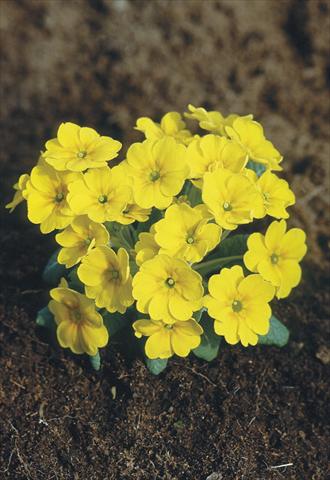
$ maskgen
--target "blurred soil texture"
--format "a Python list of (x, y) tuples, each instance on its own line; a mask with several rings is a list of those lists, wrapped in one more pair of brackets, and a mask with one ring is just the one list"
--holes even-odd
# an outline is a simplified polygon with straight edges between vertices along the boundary
[[(57, 480), (279, 480), (323, 480), (329, 477), (328, 463), (329, 427), (329, 236), (329, 173), (330, 1), (324, 0), (0, 0), (1, 64), (1, 136), (0, 159), (1, 205), (0, 268), (0, 470), (2, 479)], [(264, 125), (267, 135), (284, 155), (284, 176), (290, 181), (298, 199), (289, 224), (306, 229), (310, 250), (304, 262), (304, 279), (289, 299), (275, 304), (275, 312), (292, 331), (290, 342), (283, 350), (259, 347), (246, 349), (223, 344), (219, 358), (210, 364), (191, 358), (187, 360), (171, 359), (169, 368), (157, 378), (150, 375), (140, 360), (126, 359), (115, 344), (103, 354), (103, 368), (98, 374), (92, 371), (83, 358), (76, 358), (48, 343), (43, 332), (35, 329), (35, 314), (49, 299), (41, 278), (42, 269), (54, 246), (51, 236), (41, 236), (38, 227), (28, 223), (22, 206), (9, 216), (2, 206), (11, 199), (11, 187), (20, 173), (31, 170), (46, 139), (53, 137), (59, 122), (72, 120), (123, 140), (125, 147), (142, 137), (133, 128), (136, 118), (146, 115), (158, 120), (168, 110), (184, 111), (188, 103), (228, 113), (253, 114)]]

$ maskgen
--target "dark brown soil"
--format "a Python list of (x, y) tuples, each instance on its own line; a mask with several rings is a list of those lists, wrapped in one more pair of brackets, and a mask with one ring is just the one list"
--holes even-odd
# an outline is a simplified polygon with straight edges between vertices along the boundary
[(53, 248), (51, 236), (42, 238), (37, 227), (26, 222), (24, 207), (10, 216), (1, 207), (0, 296), (0, 477), (5, 479), (58, 480), (210, 480), (329, 479), (327, 458), (329, 439), (329, 315), (330, 295), (327, 285), (329, 269), (329, 93), (330, 77), (329, 48), (330, 2), (314, 0), (204, 0), (141, 1), (71, 0), (2, 0), (0, 15), (1, 41), (1, 196), (6, 204), (11, 195), (10, 188), (18, 174), (31, 169), (45, 140), (54, 134), (59, 121), (70, 120), (95, 127), (129, 142), (139, 137), (132, 130), (136, 117), (144, 115), (158, 116), (171, 109), (183, 110), (189, 102), (240, 114), (253, 112), (286, 157), (286, 173), (299, 199), (290, 223), (306, 229), (309, 241), (309, 254), (304, 264), (304, 280), (289, 299), (274, 306), (277, 314), (293, 332), (288, 346), (281, 350), (269, 347), (248, 348), (223, 346), (219, 358), (210, 364), (196, 359), (172, 360), (168, 369), (157, 378), (150, 375), (140, 360), (127, 359), (114, 343), (103, 356), (103, 369), (95, 374), (83, 358), (74, 357), (50, 344), (34, 324), (36, 311), (47, 303), (47, 291), (41, 280), (42, 267)]

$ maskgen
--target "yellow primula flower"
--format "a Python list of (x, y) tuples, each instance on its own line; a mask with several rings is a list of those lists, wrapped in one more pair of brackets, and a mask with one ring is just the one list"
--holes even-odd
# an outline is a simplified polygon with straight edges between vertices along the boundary
[(121, 183), (118, 177), (116, 169), (111, 169), (107, 167), (87, 171), (81, 179), (71, 184), (69, 188), (70, 192), (68, 198), (70, 206), (74, 212), (78, 215), (86, 214), (92, 220), (98, 223), (102, 223), (106, 221), (117, 221), (123, 211), (126, 207), (128, 202), (131, 197), (131, 189), (126, 185)]
[(73, 219), (74, 215), (67, 201), (68, 188), (71, 183), (81, 178), (82, 173), (68, 172), (58, 172), (48, 165), (37, 165), (32, 170), (30, 178), (27, 184), (27, 195), (28, 217), (31, 222), (36, 224), (40, 224), (40, 229), (42, 233), (48, 233), (56, 229), (62, 229), (68, 226)]
[(145, 346), (145, 351), (148, 358), (153, 359), (159, 358), (163, 359), (171, 357), (175, 354), (181, 357), (187, 357), (192, 349), (198, 348), (203, 332), (202, 328), (193, 318), (183, 322), (179, 321), (171, 325), (161, 321), (147, 320), (142, 319), (133, 323), (133, 327), (135, 332), (136, 337), (141, 338), (143, 335), (148, 337)]
[(80, 216), (75, 218), (69, 226), (55, 237), (57, 243), (63, 247), (60, 251), (57, 259), (60, 264), (66, 265), (66, 268), (70, 268), (80, 262), (83, 257), (91, 250), (95, 247), (109, 244), (109, 233), (103, 225), (93, 222), (86, 216)]
[(294, 204), (295, 202), (295, 195), (290, 189), (287, 181), (279, 178), (269, 170), (261, 175), (257, 181), (257, 187), (262, 194), (265, 212), (267, 214), (278, 219), (283, 218), (290, 218), (286, 208)]
[(214, 249), (220, 241), (222, 229), (217, 224), (208, 224), (208, 219), (203, 217), (202, 211), (198, 208), (193, 208), (186, 204), (175, 204), (168, 207), (165, 214), (165, 218), (155, 224), (155, 240), (161, 248), (160, 253), (185, 260), (190, 263), (199, 262), (209, 252)]
[(208, 286), (209, 290), (209, 294), (205, 296), (204, 303), (208, 310), (209, 315), (215, 320), (214, 327), (216, 334), (223, 335), (226, 341), (230, 344), (234, 344), (241, 342), (243, 346), (256, 345), (258, 341), (258, 335), (263, 335), (267, 334), (270, 324), (271, 310), (269, 303), (274, 296), (274, 287), (264, 280), (261, 276), (257, 274), (244, 277), (243, 270), (241, 266), (235, 266), (231, 268), (223, 268), (219, 274), (211, 276)]
[(165, 137), (160, 140), (146, 140), (142, 143), (135, 143), (128, 149), (127, 156), (128, 174), (132, 179), (134, 186), (133, 192), (135, 201), (141, 208), (150, 208), (154, 206), (159, 209), (166, 209), (172, 202), (173, 196), (177, 195), (183, 187), (184, 182), (189, 174), (189, 169), (185, 161), (185, 147), (177, 143), (172, 137)]
[(143, 313), (148, 313), (153, 320), (161, 320), (167, 323), (171, 324), (177, 321), (185, 321), (191, 319), (193, 312), (201, 309), (202, 303), (203, 289), (201, 276), (190, 268), (184, 261), (164, 255), (158, 255), (153, 258), (143, 263), (133, 280), (133, 296), (137, 301), (137, 310)]
[(92, 356), (96, 355), (99, 348), (104, 347), (108, 343), (109, 337), (106, 327), (104, 326), (102, 316), (96, 311), (94, 302), (83, 295), (67, 287), (67, 283), (64, 280), (59, 287), (51, 290), (50, 293), (52, 299), (49, 303), (49, 310), (53, 313), (57, 327), (57, 339), (62, 348), (69, 348), (73, 353), (78, 354), (86, 353)]
[(123, 248), (119, 248), (117, 254), (110, 248), (106, 246), (100, 246), (92, 250), (82, 260), (82, 262), (77, 271), (78, 277), (85, 285), (85, 289), (87, 297), (95, 299), (96, 306), (100, 308), (105, 308), (111, 313), (116, 312), (125, 313), (126, 309), (133, 304), (132, 289), (132, 278), (130, 274), (129, 261), (129, 257), (127, 251)]
[(155, 122), (151, 119), (147, 117), (142, 117), (138, 119), (135, 129), (144, 133), (147, 139), (155, 140), (163, 138), (165, 136), (169, 136), (173, 138), (180, 143), (187, 144), (192, 140), (192, 135), (190, 131), (186, 128), (186, 125), (181, 116), (179, 112), (169, 112), (162, 117), (160, 124)]
[(27, 174), (22, 174), (19, 178), (17, 182), (13, 186), (15, 193), (13, 198), (11, 202), (4, 207), (8, 209), (11, 214), (17, 206), (22, 202), (27, 199), (27, 183), (29, 180), (30, 176)]
[(193, 140), (191, 144), (187, 148), (186, 156), (190, 169), (190, 178), (192, 179), (195, 186), (202, 188), (203, 177), (206, 172), (215, 170), (219, 168), (224, 168), (237, 173), (241, 171), (246, 165), (248, 158), (246, 152), (239, 144), (224, 137), (220, 137), (212, 134), (208, 134), (198, 139)]
[(43, 158), (52, 166), (57, 170), (84, 171), (91, 168), (98, 168), (106, 166), (107, 162), (117, 157), (122, 144), (118, 141), (106, 136), (100, 136), (94, 129), (87, 127), (81, 127), (73, 123), (67, 122), (61, 124), (57, 132), (57, 138), (46, 141), (46, 150), (43, 154)]
[(306, 236), (303, 230), (296, 228), (286, 231), (287, 226), (285, 220), (272, 222), (266, 232), (265, 236), (259, 233), (254, 233), (248, 237), (248, 250), (244, 256), (244, 262), (246, 266), (250, 271), (259, 273), (266, 280), (276, 287), (276, 296), (279, 298), (284, 298), (288, 296), (293, 288), (298, 285), (301, 279), (301, 269), (299, 263), (305, 255), (307, 250), (306, 242)]
[(263, 208), (262, 197), (255, 184), (243, 174), (237, 174), (225, 169), (219, 169), (213, 172), (209, 172), (205, 174), (203, 184), (202, 197), (204, 202), (215, 219), (216, 223), (225, 229), (230, 230), (236, 229), (238, 225), (252, 222), (253, 218), (262, 218), (264, 209)]
[(117, 222), (122, 224), (127, 225), (134, 223), (135, 221), (140, 222), (146, 222), (148, 219), (152, 209), (147, 209), (141, 207), (135, 203), (127, 203), (126, 205), (120, 213), (117, 219)]
[(271, 170), (282, 170), (282, 167), (279, 165), (283, 158), (278, 150), (273, 145), (270, 141), (265, 138), (263, 128), (260, 123), (247, 116), (245, 117), (238, 117), (233, 121), (231, 126), (226, 126), (225, 130), (227, 135), (232, 139), (239, 143), (246, 151), (250, 159), (258, 163), (264, 164)]
[(159, 253), (160, 246), (156, 242), (154, 236), (156, 231), (153, 224), (149, 232), (143, 232), (139, 234), (139, 240), (136, 242), (135, 247), (136, 256), (135, 259), (137, 265), (140, 266), (146, 261), (151, 259)]
[(112, 169), (112, 172), (116, 175), (118, 184), (128, 186), (130, 189), (130, 194), (127, 199), (127, 203), (122, 210), (118, 216), (116, 221), (124, 225), (128, 225), (134, 223), (135, 221), (140, 222), (146, 222), (151, 214), (151, 209), (142, 208), (134, 202), (133, 190), (134, 186), (132, 181), (127, 172), (127, 165), (125, 161), (123, 161), (117, 166)]
[[(239, 116), (234, 114), (224, 117), (220, 112), (216, 111), (208, 111), (202, 107), (195, 107), (189, 103), (188, 108), (189, 112), (183, 114), (187, 118), (197, 120), (199, 123), (200, 128), (211, 132), (217, 134), (221, 135), (225, 135), (225, 127), (232, 124), (233, 120)], [(251, 114), (248, 118), (253, 118)]]

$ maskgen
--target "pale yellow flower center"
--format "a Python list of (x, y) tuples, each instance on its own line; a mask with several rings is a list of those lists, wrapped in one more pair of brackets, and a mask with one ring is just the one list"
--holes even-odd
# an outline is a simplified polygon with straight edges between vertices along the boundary
[(166, 329), (171, 330), (173, 327), (173, 325), (168, 324), (163, 327)]
[(98, 202), (102, 204), (105, 204), (108, 200), (107, 196), (105, 195), (100, 195), (98, 198)]
[(157, 171), (152, 171), (149, 176), (151, 181), (153, 182), (157, 181), (160, 177), (160, 173)]
[(85, 239), (85, 243), (88, 247), (92, 241), (92, 238), (89, 237)]
[(241, 311), (243, 307), (242, 303), (238, 300), (234, 300), (232, 304), (232, 310), (236, 313), (240, 312)]
[(272, 264), (274, 264), (274, 265), (278, 263), (279, 259), (279, 256), (277, 254), (273, 253), (270, 258)]
[(188, 236), (186, 240), (187, 243), (189, 244), (193, 244), (194, 242), (195, 241), (193, 236)]
[(59, 203), (63, 201), (64, 199), (64, 195), (61, 191), (60, 193), (57, 193), (54, 200), (55, 200), (56, 203)]
[(85, 151), (81, 151), (77, 153), (77, 157), (80, 159), (82, 159), (86, 157), (87, 156), (87, 152)]
[(223, 209), (226, 211), (231, 211), (232, 209), (232, 207), (230, 203), (226, 201), (226, 202), (223, 203)]
[(173, 288), (175, 284), (175, 283), (174, 279), (172, 277), (168, 277), (165, 282), (165, 283), (169, 288)]

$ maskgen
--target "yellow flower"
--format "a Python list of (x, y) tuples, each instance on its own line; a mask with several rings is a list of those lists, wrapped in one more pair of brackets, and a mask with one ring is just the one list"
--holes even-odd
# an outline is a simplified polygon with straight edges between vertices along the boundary
[(183, 322), (179, 321), (171, 325), (160, 321), (149, 320), (139, 320), (133, 323), (133, 327), (135, 331), (135, 335), (139, 338), (146, 335), (148, 338), (145, 345), (145, 351), (148, 358), (153, 359), (160, 358), (162, 359), (171, 357), (175, 354), (181, 357), (187, 357), (192, 349), (197, 348), (200, 344), (203, 331), (202, 327), (193, 319), (188, 320)]
[[(233, 120), (238, 117), (236, 114), (232, 114), (225, 118), (220, 112), (216, 111), (208, 111), (202, 107), (195, 107), (189, 103), (188, 108), (189, 112), (183, 114), (187, 118), (197, 120), (199, 123), (200, 128), (211, 132), (216, 134), (225, 135), (225, 127), (232, 124)], [(253, 118), (251, 114), (248, 118)]]
[(187, 162), (190, 167), (190, 178), (192, 179), (195, 186), (202, 188), (203, 175), (208, 171), (213, 171), (219, 168), (224, 168), (237, 173), (241, 171), (245, 167), (248, 158), (246, 152), (239, 144), (224, 137), (220, 137), (212, 134), (208, 134), (198, 139), (193, 140), (186, 150)]
[(226, 341), (230, 344), (235, 344), (240, 341), (243, 346), (256, 345), (258, 341), (258, 335), (263, 335), (267, 334), (270, 325), (271, 309), (268, 303), (274, 298), (274, 287), (262, 279), (261, 275), (255, 274), (244, 278), (243, 269), (239, 266), (235, 266), (231, 268), (223, 268), (220, 273), (212, 276), (209, 281), (209, 294), (205, 296), (204, 301), (210, 316), (215, 319), (214, 328), (216, 334), (224, 336)]
[(238, 117), (232, 122), (232, 126), (226, 126), (225, 130), (228, 136), (239, 143), (246, 151), (250, 159), (265, 165), (271, 170), (282, 170), (282, 167), (279, 165), (283, 158), (278, 150), (273, 145), (270, 141), (266, 139), (261, 124), (251, 119), (251, 117), (245, 116), (247, 117)]
[(144, 133), (146, 138), (149, 139), (155, 140), (163, 138), (165, 136), (169, 136), (173, 138), (180, 143), (187, 144), (191, 141), (192, 135), (190, 131), (186, 129), (186, 125), (181, 116), (178, 112), (169, 112), (162, 117), (160, 124), (155, 122), (151, 119), (147, 117), (142, 117), (138, 119), (135, 129), (140, 131)]
[(253, 217), (260, 218), (263, 216), (263, 210), (262, 197), (255, 184), (243, 174), (237, 174), (225, 169), (219, 169), (213, 172), (209, 172), (205, 174), (203, 184), (202, 197), (204, 202), (214, 217), (216, 222), (223, 228), (230, 230), (236, 229), (239, 224), (246, 224), (252, 221)]
[(66, 268), (70, 268), (80, 262), (85, 255), (95, 247), (102, 245), (107, 245), (109, 242), (109, 233), (103, 225), (93, 222), (86, 216), (80, 216), (75, 218), (69, 226), (55, 237), (58, 244), (63, 247), (58, 254), (58, 263), (66, 265)]
[(184, 203), (169, 206), (166, 211), (165, 218), (155, 224), (155, 239), (157, 243), (161, 248), (160, 253), (181, 259), (191, 263), (199, 262), (209, 251), (213, 250), (220, 241), (221, 233), (221, 228), (215, 224), (208, 224), (208, 219), (203, 217), (201, 210), (198, 208), (193, 208)]
[(248, 237), (248, 250), (244, 256), (244, 262), (248, 269), (253, 272), (258, 272), (266, 280), (270, 282), (277, 289), (276, 296), (279, 298), (284, 298), (288, 296), (293, 288), (298, 285), (301, 279), (301, 269), (299, 263), (306, 253), (307, 247), (305, 242), (306, 238), (304, 231), (298, 228), (294, 228), (286, 231), (287, 226), (285, 220), (272, 222), (268, 228), (265, 236), (259, 233), (254, 233)]
[(155, 230), (153, 224), (149, 232), (143, 232), (139, 234), (139, 240), (136, 242), (135, 247), (136, 256), (135, 260), (137, 265), (140, 266), (146, 261), (149, 260), (158, 254), (160, 247), (156, 242), (154, 238)]
[(116, 221), (124, 225), (132, 224), (136, 221), (141, 222), (146, 222), (148, 219), (151, 212), (151, 209), (142, 208), (135, 203), (128, 203), (121, 212)]
[(94, 129), (87, 127), (81, 127), (73, 123), (67, 122), (61, 124), (57, 133), (57, 138), (46, 141), (46, 150), (43, 154), (44, 159), (57, 170), (85, 171), (90, 168), (98, 168), (106, 166), (108, 161), (116, 158), (121, 147), (121, 143), (118, 141), (106, 136), (100, 136)]
[(13, 187), (15, 191), (14, 197), (13, 197), (12, 201), (5, 206), (5, 208), (10, 209), (9, 212), (12, 213), (17, 206), (27, 198), (27, 183), (29, 179), (30, 178), (28, 174), (22, 174), (19, 178), (17, 183), (15, 183)]
[(102, 317), (95, 309), (94, 302), (83, 295), (67, 287), (67, 283), (63, 281), (59, 287), (51, 290), (50, 294), (53, 300), (49, 301), (49, 310), (53, 313), (57, 326), (57, 339), (62, 348), (69, 348), (73, 353), (78, 354), (86, 353), (92, 356), (96, 355), (99, 348), (104, 347), (108, 342), (109, 336), (106, 327), (104, 326)]
[(201, 276), (190, 268), (184, 261), (172, 258), (165, 255), (158, 255), (153, 258), (143, 263), (133, 280), (133, 296), (137, 301), (137, 310), (143, 313), (148, 313), (153, 320), (161, 320), (167, 323), (171, 324), (177, 321), (184, 321), (189, 320), (192, 316), (193, 311), (200, 310), (202, 303), (203, 289)]
[(77, 215), (87, 214), (90, 219), (98, 223), (102, 223), (106, 221), (117, 221), (128, 202), (131, 197), (131, 192), (129, 187), (120, 183), (116, 170), (105, 167), (100, 169), (95, 169), (87, 171), (81, 179), (71, 184), (69, 188), (70, 192), (68, 198), (70, 206)]
[(178, 144), (172, 137), (165, 137), (160, 140), (146, 140), (142, 143), (134, 143), (128, 150), (127, 155), (128, 173), (132, 178), (134, 185), (134, 190), (133, 192), (135, 201), (141, 208), (150, 208), (154, 206), (159, 209), (165, 209), (171, 204), (173, 197), (179, 193), (189, 173), (189, 169), (185, 162), (185, 146)]
[(32, 169), (31, 176), (27, 184), (27, 193), (28, 217), (31, 222), (36, 224), (40, 224), (40, 229), (42, 233), (48, 233), (56, 229), (63, 229), (71, 223), (74, 215), (67, 201), (68, 187), (71, 183), (80, 178), (82, 174), (71, 172), (58, 172), (48, 165), (38, 165)]
[(257, 182), (257, 188), (261, 191), (263, 198), (265, 213), (271, 216), (279, 219), (282, 218), (288, 218), (289, 214), (285, 209), (295, 203), (295, 198), (294, 194), (290, 189), (288, 183), (284, 180), (279, 178), (268, 170), (260, 176)]
[(117, 312), (124, 313), (129, 306), (133, 304), (132, 289), (132, 278), (130, 274), (128, 252), (123, 248), (119, 248), (117, 254), (110, 248), (106, 246), (100, 246), (92, 250), (82, 260), (82, 262), (77, 271), (78, 277), (85, 285), (85, 289), (87, 297), (94, 298), (98, 308), (106, 308), (110, 313)]
[(151, 209), (142, 208), (134, 202), (133, 190), (134, 186), (133, 183), (128, 175), (127, 163), (124, 161), (117, 166), (112, 169), (112, 172), (116, 175), (118, 184), (126, 186), (130, 188), (130, 194), (126, 201), (128, 202), (118, 216), (116, 221), (124, 225), (132, 224), (136, 221), (141, 222), (146, 222), (150, 215)]

